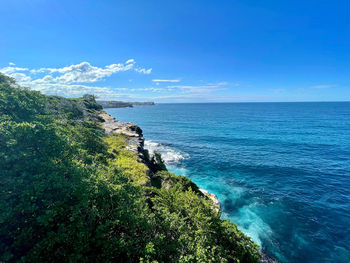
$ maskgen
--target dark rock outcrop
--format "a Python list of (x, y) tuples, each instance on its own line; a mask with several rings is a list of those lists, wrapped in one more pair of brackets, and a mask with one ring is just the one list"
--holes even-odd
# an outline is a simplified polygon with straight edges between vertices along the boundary
[(138, 126), (130, 122), (124, 123), (126, 122), (119, 121), (114, 118), (105, 112), (101, 112), (99, 115), (103, 121), (103, 126), (105, 130), (105, 134), (109, 135), (110, 134), (121, 134), (125, 135), (128, 145), (126, 148), (128, 150), (136, 153), (142, 162), (147, 162), (144, 148), (144, 139), (142, 129)]

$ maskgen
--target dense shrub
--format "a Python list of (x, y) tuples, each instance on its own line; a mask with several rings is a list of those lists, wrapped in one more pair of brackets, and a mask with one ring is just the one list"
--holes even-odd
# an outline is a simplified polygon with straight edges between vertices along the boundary
[[(234, 224), (220, 219), (220, 215), (212, 207), (212, 203), (200, 193), (197, 186), (188, 179), (167, 172), (160, 156), (156, 155), (152, 161), (140, 162), (136, 154), (124, 149), (127, 145), (125, 136), (121, 135), (104, 136), (98, 116), (98, 112), (101, 108), (92, 95), (79, 99), (67, 99), (59, 97), (47, 97), (37, 92), (18, 87), (12, 79), (0, 74), (0, 258), (0, 262), (258, 262), (260, 258), (257, 247), (251, 240), (238, 231)], [(146, 163), (155, 165), (150, 170)]]

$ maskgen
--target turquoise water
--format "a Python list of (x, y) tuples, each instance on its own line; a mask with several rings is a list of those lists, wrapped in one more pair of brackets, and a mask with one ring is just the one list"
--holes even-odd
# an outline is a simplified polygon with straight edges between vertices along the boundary
[(240, 229), (261, 245), (262, 250), (283, 262), (350, 262), (350, 103), (236, 103), (214, 104), (163, 104), (120, 109), (110, 109), (106, 111), (121, 121), (130, 121), (140, 125), (144, 132), (147, 147), (151, 150), (157, 149), (162, 152), (170, 169), (179, 174), (185, 174), (201, 187), (217, 195), (222, 205), (224, 217), (233, 220)]

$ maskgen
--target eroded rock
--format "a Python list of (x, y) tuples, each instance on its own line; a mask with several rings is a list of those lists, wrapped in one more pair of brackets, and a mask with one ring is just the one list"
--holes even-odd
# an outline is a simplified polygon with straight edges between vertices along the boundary
[(101, 112), (99, 115), (103, 120), (103, 126), (105, 130), (105, 134), (109, 135), (110, 134), (121, 134), (125, 135), (128, 145), (126, 148), (128, 150), (137, 153), (138, 157), (144, 162), (145, 161), (144, 150), (144, 139), (142, 129), (134, 123), (128, 122), (127, 123), (117, 120), (105, 112)]
[(216, 195), (208, 192), (208, 191), (203, 189), (199, 189), (200, 193), (201, 192), (212, 201), (213, 205), (213, 207), (218, 213), (221, 212), (221, 208), (220, 203)]
[[(142, 129), (138, 126), (130, 122), (124, 123), (126, 122), (119, 121), (114, 118), (105, 112), (101, 112), (99, 115), (100, 118), (103, 119), (103, 124), (105, 131), (107, 135), (116, 133), (125, 135), (127, 137), (127, 141), (128, 145), (126, 149), (131, 151), (137, 153), (140, 161), (145, 162), (144, 147), (144, 139)], [(221, 212), (221, 208), (220, 203), (216, 195), (208, 192), (208, 191), (203, 189), (199, 189), (204, 195), (212, 201), (213, 205), (213, 209), (219, 213)], [(172, 184), (170, 179), (168, 180), (163, 180), (160, 184), (166, 189), (170, 189)]]

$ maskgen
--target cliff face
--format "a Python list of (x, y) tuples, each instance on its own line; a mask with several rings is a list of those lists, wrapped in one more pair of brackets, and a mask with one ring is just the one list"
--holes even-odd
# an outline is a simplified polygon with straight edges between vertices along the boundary
[[(103, 111), (99, 115), (103, 122), (103, 126), (106, 135), (116, 134), (120, 134), (125, 136), (127, 143), (125, 149), (129, 151), (137, 154), (139, 162), (141, 162), (147, 166), (148, 170), (149, 182), (156, 179), (160, 179), (158, 184), (163, 188), (167, 190), (171, 189), (174, 185), (173, 178), (157, 176), (152, 176), (151, 170), (149, 166), (149, 156), (145, 154), (144, 143), (145, 139), (144, 138), (142, 129), (134, 123), (128, 122), (127, 123), (117, 120), (110, 115)], [(195, 186), (201, 194), (207, 198), (212, 204), (212, 209), (219, 215), (221, 215), (221, 206), (218, 198), (215, 194), (211, 193), (204, 189), (200, 189)], [(278, 261), (263, 253), (261, 253), (262, 261), (264, 263), (278, 263)], [(147, 186), (151, 186), (150, 184)]]
[[(130, 151), (136, 153), (139, 158), (140, 162), (146, 163), (147, 167), (149, 163), (148, 156), (145, 156), (144, 142), (144, 138), (142, 130), (140, 127), (130, 122), (124, 123), (126, 122), (119, 121), (114, 118), (110, 115), (103, 111), (98, 115), (103, 121), (103, 126), (105, 130), (105, 135), (116, 134), (121, 134), (126, 136), (127, 145), (125, 149)], [(216, 195), (208, 192), (209, 191), (202, 189), (198, 190), (211, 201), (213, 205), (213, 209), (219, 213), (221, 213), (221, 208), (220, 203)], [(169, 184), (167, 184), (167, 180), (163, 180), (161, 183), (162, 186), (165, 185), (169, 188)], [(149, 173), (150, 178), (152, 173)]]
[(126, 136), (127, 141), (128, 145), (126, 149), (131, 151), (137, 153), (140, 160), (145, 161), (144, 140), (142, 129), (138, 126), (130, 122), (124, 123), (126, 122), (118, 121), (114, 118), (105, 112), (101, 112), (99, 115), (103, 121), (103, 126), (105, 130), (105, 135), (116, 134), (121, 134)]
[(0, 187), (0, 212), (1, 216), (0, 233), (0, 262), (115, 262), (231, 262), (260, 262), (258, 247), (247, 237), (241, 233), (233, 223), (220, 219), (220, 215), (213, 208), (213, 203), (203, 195), (195, 184), (184, 176), (177, 176), (167, 171), (159, 155), (150, 158), (143, 148), (144, 139), (140, 128), (133, 124), (118, 122), (103, 112), (92, 96), (75, 99), (48, 96), (12, 85), (13, 81), (0, 75), (0, 178), (3, 183)]

